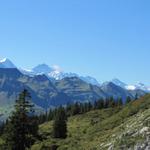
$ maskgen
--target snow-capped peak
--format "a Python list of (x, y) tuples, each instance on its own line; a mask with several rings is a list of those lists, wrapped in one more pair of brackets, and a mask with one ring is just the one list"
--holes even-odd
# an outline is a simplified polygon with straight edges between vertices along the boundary
[(57, 79), (55, 80), (60, 80), (67, 77), (79, 77), (77, 74), (73, 73), (69, 73), (63, 72), (56, 70), (53, 71), (48, 74), (49, 76), (49, 77)]
[(115, 84), (116, 84), (116, 85), (121, 87), (124, 88), (128, 85), (127, 84), (123, 82), (116, 78), (115, 78), (110, 81)]
[(28, 72), (32, 72), (32, 70), (30, 69), (24, 69), (24, 71)]
[(149, 87), (146, 85), (140, 82), (139, 81), (136, 85), (136, 89), (141, 89), (145, 91), (150, 91), (150, 87)]
[(134, 85), (127, 85), (124, 87), (128, 90), (132, 90), (131, 91), (136, 89), (136, 86)]
[(4, 63), (3, 62), (7, 61), (7, 58), (4, 58), (0, 60), (0, 63)]
[(145, 84), (138, 82), (140, 83), (138, 83), (134, 85), (127, 85), (126, 88), (128, 90), (134, 90), (138, 89), (148, 92), (150, 92), (150, 87), (145, 85)]
[(99, 82), (94, 78), (89, 76), (83, 77), (85, 76), (81, 76), (75, 73), (68, 72), (64, 72), (61, 67), (57, 66), (59, 65), (54, 65), (51, 67), (50, 67), (46, 64), (41, 64), (35, 67), (31, 70), (29, 70), (21, 69), (22, 74), (23, 73), (31, 76), (35, 75), (44, 74), (48, 76), (46, 77), (52, 78), (56, 80), (60, 80), (67, 77), (77, 77), (90, 84), (91, 84), (95, 85), (100, 86)]
[(9, 59), (5, 58), (0, 60), (0, 64), (3, 65), (3, 68), (16, 68), (16, 67)]

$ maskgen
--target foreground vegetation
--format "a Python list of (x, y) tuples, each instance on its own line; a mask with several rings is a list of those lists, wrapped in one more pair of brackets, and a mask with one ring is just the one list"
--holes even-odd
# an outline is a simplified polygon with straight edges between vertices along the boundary
[[(66, 111), (66, 109), (60, 108), (69, 116), (67, 121), (66, 117), (65, 119), (67, 122), (67, 129), (65, 132), (64, 137), (54, 136), (54, 126), (57, 122), (57, 128), (59, 131), (59, 120), (61, 119), (60, 115), (54, 119), (53, 117), (58, 115), (54, 115), (56, 110), (51, 114), (53, 114), (51, 117), (50, 113), (39, 117), (40, 121), (38, 136), (34, 140), (34, 144), (28, 149), (35, 150), (94, 150), (98, 150), (113, 149), (111, 150), (129, 149), (127, 148), (135, 149), (135, 146), (146, 143), (150, 135), (150, 95), (145, 95), (145, 96), (137, 100), (132, 101), (128, 100), (128, 104), (122, 105), (121, 100), (116, 103), (112, 103), (111, 99), (108, 106), (104, 108), (104, 103), (94, 104), (93, 106), (90, 104), (84, 106), (90, 109), (83, 111), (82, 107), (78, 104), (73, 105), (68, 107), (70, 111)], [(2, 135), (0, 141), (1, 148), (6, 142)], [(66, 112), (70, 112), (69, 114)], [(62, 122), (65, 120), (61, 120)], [(95, 107), (100, 106), (102, 107)], [(45, 121), (50, 120), (52, 121)]]
[(52, 128), (53, 122), (47, 122), (41, 125), (40, 124), (39, 133), (43, 139), (40, 141), (36, 141), (36, 143), (32, 146), (31, 150), (52, 150), (55, 146), (59, 150), (104, 150), (110, 148), (115, 149), (113, 150), (127, 149), (129, 148), (134, 149), (137, 144), (142, 145), (150, 135), (149, 136), (150, 130), (150, 95), (147, 95), (122, 107), (109, 108), (100, 110), (94, 110), (89, 112), (85, 114), (78, 115), (68, 118), (68, 137), (65, 139), (56, 139), (52, 138)]

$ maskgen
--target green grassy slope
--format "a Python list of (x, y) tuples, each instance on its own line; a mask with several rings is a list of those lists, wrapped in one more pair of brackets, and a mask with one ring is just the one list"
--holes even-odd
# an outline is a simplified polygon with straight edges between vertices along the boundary
[(135, 144), (144, 142), (150, 133), (150, 95), (146, 95), (140, 99), (129, 104), (122, 108), (116, 108), (92, 111), (82, 115), (78, 115), (73, 117), (70, 117), (68, 121), (68, 136), (65, 140), (59, 139), (54, 139), (51, 137), (52, 129), (52, 122), (48, 122), (41, 125), (39, 132), (43, 139), (42, 141), (38, 141), (32, 146), (32, 150), (49, 150), (52, 145), (58, 145), (58, 150), (104, 150), (110, 148), (112, 148), (116, 150), (125, 149), (129, 147), (133, 149)]

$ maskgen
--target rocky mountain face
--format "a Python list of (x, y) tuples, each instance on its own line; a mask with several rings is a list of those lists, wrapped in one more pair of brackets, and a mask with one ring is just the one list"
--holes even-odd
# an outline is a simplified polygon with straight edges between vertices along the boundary
[(101, 88), (104, 92), (108, 94), (109, 98), (110, 97), (112, 96), (116, 99), (120, 97), (124, 100), (129, 96), (129, 97), (133, 98), (134, 97), (129, 91), (122, 88), (123, 87), (118, 86), (111, 82), (106, 82), (102, 84)]
[(102, 91), (100, 87), (93, 85), (87, 83), (79, 78), (75, 77), (70, 77), (72, 78), (66, 77), (68, 78), (65, 78), (61, 80), (56, 81), (55, 83), (56, 87), (58, 90), (63, 92), (70, 97), (74, 101), (78, 101), (82, 102), (93, 101), (98, 100), (100, 98), (106, 98), (107, 96), (107, 94), (103, 91)]
[(68, 102), (70, 102), (70, 98), (65, 94), (61, 92), (59, 92), (56, 88), (51, 82), (45, 75), (40, 75), (32, 77), (24, 75), (21, 72), (14, 68), (15, 69), (10, 68), (12, 69), (1, 68), (0, 71), (0, 96), (1, 100), (0, 103), (2, 106), (5, 105), (14, 103), (18, 95), (24, 88), (28, 89), (31, 94), (33, 101), (35, 104), (44, 108), (50, 107), (51, 106), (55, 106), (65, 104)]
[(90, 84), (84, 81), (77, 77), (68, 77), (61, 80), (53, 81), (53, 82), (45, 75), (37, 75), (32, 77), (27, 75), (22, 74), (18, 69), (14, 68), (0, 68), (0, 96), (1, 100), (0, 103), (3, 107), (3, 105), (13, 104), (16, 99), (18, 95), (24, 88), (28, 89), (31, 94), (33, 101), (36, 105), (46, 109), (47, 108), (74, 102), (76, 101), (85, 102), (90, 101), (92, 102), (101, 98), (105, 98), (113, 96), (115, 98), (121, 97), (125, 100), (129, 95), (133, 99), (135, 94), (140, 93), (140, 95), (144, 95), (146, 93), (140, 90), (137, 92), (131, 92), (124, 89), (112, 83), (103, 84), (101, 87)]

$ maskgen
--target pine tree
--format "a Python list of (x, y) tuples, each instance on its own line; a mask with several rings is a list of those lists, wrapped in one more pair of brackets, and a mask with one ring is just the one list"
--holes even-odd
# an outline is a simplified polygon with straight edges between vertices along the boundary
[(67, 117), (71, 116), (72, 114), (72, 105), (71, 104), (67, 104), (66, 109)]
[(136, 101), (139, 97), (137, 93), (136, 92), (135, 99)]
[(115, 101), (113, 97), (110, 97), (108, 101), (108, 107), (111, 108), (115, 106)]
[(94, 109), (98, 109), (98, 102), (96, 101), (94, 101), (94, 107), (93, 105)]
[(98, 109), (100, 109), (104, 108), (104, 100), (102, 99), (98, 100), (97, 103)]
[(109, 98), (105, 99), (104, 104), (104, 108), (106, 108), (104, 109), (109, 108)]
[(52, 109), (50, 109), (48, 115), (48, 121), (51, 121), (53, 118), (53, 113)]
[(84, 107), (83, 103), (81, 103), (79, 104), (80, 110), (80, 114), (83, 114), (84, 112)]
[(5, 136), (6, 144), (6, 149), (15, 150), (25, 150), (26, 148), (30, 148), (30, 147), (34, 142), (35, 137), (37, 136), (38, 126), (36, 121), (33, 115), (34, 113), (33, 106), (30, 101), (31, 101), (31, 97), (28, 91), (24, 89), (22, 93), (21, 92), (17, 101), (16, 99), (15, 109), (10, 117), (8, 121), (8, 125), (6, 127), (5, 132), (6, 132)]
[(5, 123), (4, 122), (0, 122), (0, 137), (2, 135), (4, 131)]
[(127, 104), (131, 102), (132, 101), (129, 95), (126, 100), (126, 102)]
[(80, 110), (81, 112), (80, 107), (80, 106), (78, 102), (77, 102), (73, 105), (72, 106), (72, 115), (75, 115), (80, 114)]
[(123, 105), (123, 101), (122, 98), (119, 98), (118, 101), (118, 106), (122, 106)]
[(92, 106), (91, 102), (88, 102), (88, 111), (92, 110)]
[(53, 128), (53, 137), (56, 138), (63, 138), (63, 139), (67, 137), (67, 116), (64, 108), (62, 107), (60, 107), (57, 111), (54, 121)]

